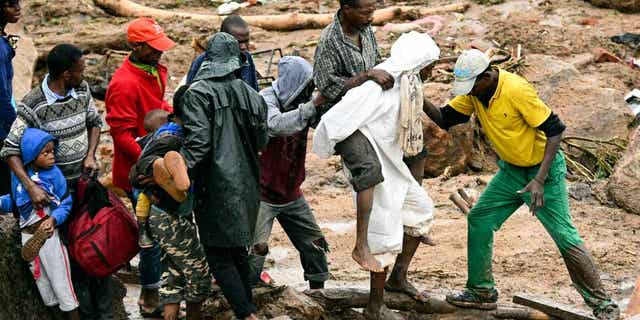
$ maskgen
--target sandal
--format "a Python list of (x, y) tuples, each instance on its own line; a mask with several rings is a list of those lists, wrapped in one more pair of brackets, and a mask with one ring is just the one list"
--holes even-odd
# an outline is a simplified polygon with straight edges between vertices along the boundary
[(34, 233), (32, 237), (26, 241), (21, 250), (21, 257), (27, 262), (32, 262), (39, 254), (40, 250), (48, 238), (48, 234), (42, 229), (38, 228)]

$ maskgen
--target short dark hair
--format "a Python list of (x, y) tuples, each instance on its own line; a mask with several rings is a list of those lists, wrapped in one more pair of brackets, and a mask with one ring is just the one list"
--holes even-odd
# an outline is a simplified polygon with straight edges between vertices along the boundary
[(231, 29), (238, 28), (247, 28), (249, 27), (245, 20), (241, 17), (238, 15), (230, 15), (223, 20), (220, 28), (220, 32), (231, 33), (229, 32)]
[(249, 28), (249, 23), (248, 25), (246, 21), (243, 20), (241, 16), (237, 15), (234, 14), (227, 17), (222, 20), (222, 24), (220, 26), (220, 32), (222, 32), (231, 33), (229, 32), (231, 29), (244, 28)]
[(345, 7), (343, 6), (358, 7), (359, 3), (359, 0), (339, 0), (340, 8), (341, 8)]
[(0, 6), (7, 6), (12, 5), (19, 4), (20, 1), (18, 0), (0, 0)]
[(66, 71), (70, 70), (82, 57), (83, 53), (81, 49), (73, 45), (69, 44), (61, 44), (54, 47), (49, 53), (47, 59), (47, 65), (50, 77), (54, 78), (54, 79), (58, 77)]

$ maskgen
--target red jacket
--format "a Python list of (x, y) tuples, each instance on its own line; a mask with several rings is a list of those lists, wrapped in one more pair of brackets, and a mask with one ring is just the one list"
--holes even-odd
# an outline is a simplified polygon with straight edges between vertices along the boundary
[(105, 100), (107, 113), (106, 120), (109, 126), (114, 145), (114, 155), (112, 168), (114, 185), (129, 192), (131, 188), (128, 178), (128, 173), (137, 160), (141, 152), (140, 146), (136, 143), (135, 139), (146, 134), (143, 124), (145, 115), (150, 111), (156, 109), (162, 109), (172, 112), (172, 107), (163, 100), (167, 79), (167, 68), (161, 65), (157, 66), (163, 89), (159, 85), (157, 79), (152, 75), (134, 66), (127, 57), (124, 62), (113, 75), (107, 90)]

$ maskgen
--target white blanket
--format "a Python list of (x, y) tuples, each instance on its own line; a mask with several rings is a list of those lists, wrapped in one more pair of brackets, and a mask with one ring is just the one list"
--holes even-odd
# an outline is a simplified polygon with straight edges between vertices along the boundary
[(399, 141), (400, 91), (399, 80), (402, 73), (413, 72), (438, 59), (440, 50), (435, 43), (428, 35), (412, 32), (401, 36), (392, 47), (390, 59), (375, 67), (390, 73), (396, 80), (395, 87), (384, 92), (379, 85), (372, 81), (367, 81), (362, 85), (348, 91), (341, 101), (324, 114), (315, 132), (313, 142), (313, 151), (321, 157), (327, 158), (334, 154), (334, 145), (359, 130), (367, 137), (377, 154), (381, 164), (384, 181), (374, 188), (374, 198), (369, 227), (368, 240), (372, 252), (383, 267), (392, 264), (395, 257), (402, 249), (403, 235), (405, 231), (414, 236), (423, 236), (427, 234), (433, 222), (434, 209), (432, 200), (426, 192), (415, 180), (403, 160), (403, 153)]

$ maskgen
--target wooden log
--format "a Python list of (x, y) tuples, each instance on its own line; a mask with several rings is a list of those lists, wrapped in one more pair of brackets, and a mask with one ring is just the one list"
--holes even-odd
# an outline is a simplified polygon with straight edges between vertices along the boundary
[(453, 202), (455, 206), (459, 208), (463, 214), (467, 215), (470, 211), (470, 208), (468, 204), (460, 195), (456, 193), (452, 193), (449, 197), (449, 200)]
[[(144, 6), (130, 0), (94, 0), (95, 4), (111, 14), (120, 16), (129, 17), (149, 16), (155, 19), (168, 19), (177, 18), (198, 20), (215, 25), (219, 25), (224, 17), (213, 14), (204, 14), (164, 10)], [(304, 29), (317, 29), (322, 28), (330, 24), (333, 18), (334, 14), (307, 14), (294, 12), (282, 15), (259, 15), (242, 17), (250, 25), (268, 30), (286, 31)], [(429, 8), (417, 6), (397, 6), (376, 10), (373, 19), (375, 24), (382, 24), (394, 19), (417, 19), (425, 16), (455, 12), (464, 12), (469, 7), (469, 3), (459, 3), (439, 7)]]
[(554, 317), (565, 320), (595, 320), (595, 318), (581, 311), (571, 307), (553, 302), (547, 299), (535, 297), (520, 294), (513, 297), (513, 302), (517, 304), (529, 307)]
[[(549, 320), (552, 318), (541, 312), (524, 308), (507, 307), (501, 306), (496, 310), (489, 311), (459, 308), (448, 303), (440, 298), (433, 297), (426, 303), (420, 302), (404, 294), (400, 293), (385, 292), (385, 304), (390, 308), (395, 310), (415, 312), (421, 314), (442, 314), (444, 319), (505, 319), (528, 320)], [(336, 310), (351, 308), (362, 308), (366, 306), (369, 298), (369, 291), (360, 289), (350, 288), (336, 288), (332, 289), (308, 290), (303, 292), (322, 305), (328, 310)]]

